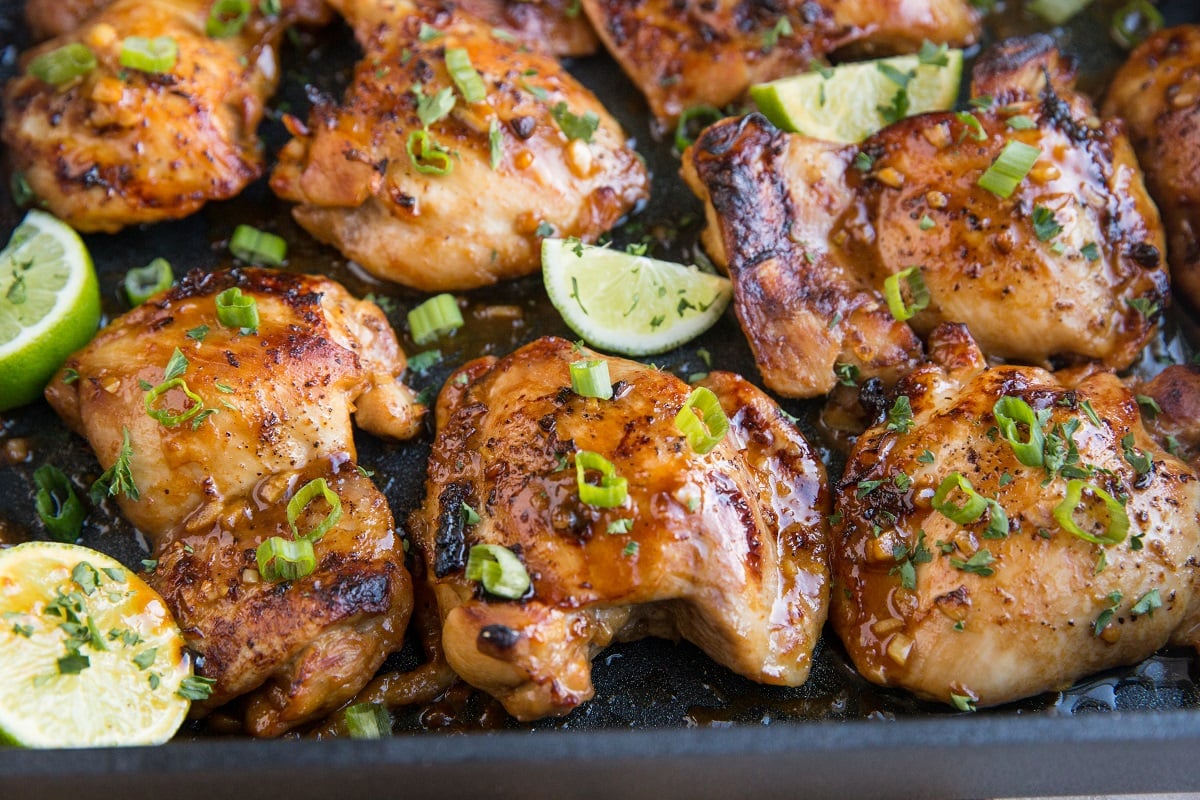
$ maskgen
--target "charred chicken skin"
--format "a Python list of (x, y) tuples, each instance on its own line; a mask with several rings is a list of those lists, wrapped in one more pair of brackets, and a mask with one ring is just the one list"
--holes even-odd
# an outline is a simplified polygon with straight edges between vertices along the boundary
[[(973, 94), (993, 98), (984, 111), (919, 115), (888, 126), (855, 148), (778, 132), (757, 115), (710, 127), (684, 157), (684, 177), (708, 205), (710, 227), (705, 242), (714, 259), (727, 266), (734, 283), (735, 308), (767, 384), (784, 395), (808, 397), (827, 393), (838, 379), (838, 364), (886, 381), (918, 361), (921, 351), (917, 338), (944, 322), (965, 322), (987, 356), (1045, 365), (1093, 360), (1115, 369), (1128, 367), (1152, 335), (1168, 295), (1163, 231), (1120, 121), (1098, 121), (1088, 100), (1071, 89), (1072, 72), (1047, 36), (1009, 41), (985, 54), (974, 69)], [(1036, 161), (1007, 198), (979, 183), (1005, 150), (1014, 144), (1036, 149)], [(902, 323), (884, 301), (889, 277), (896, 282), (903, 309), (916, 314)], [(929, 294), (922, 302), (910, 293), (914, 274)]]
[[(97, 65), (84, 75), (57, 86), (25, 72), (5, 86), (3, 122), (0, 135), (13, 163), (39, 204), (82, 232), (113, 232), (130, 225), (186, 217), (211, 200), (233, 197), (263, 172), (263, 155), (256, 131), (266, 101), (276, 86), (279, 71), (276, 46), (289, 17), (264, 18), (257, 10), (237, 35), (216, 39), (205, 34), (210, 3), (199, 0), (117, 0), (77, 29), (26, 52), (21, 59), (26, 70), (34, 59), (68, 45), (85, 45), (93, 54)], [(160, 73), (120, 66), (121, 50), (130, 37), (168, 38), (178, 50), (173, 64)]]
[[(634, 362), (607, 358), (614, 394), (608, 401), (572, 393), (569, 364), (599, 356), (558, 339), (545, 337), (502, 359), (486, 358), (467, 364), (448, 380), (437, 404), (437, 435), (430, 461), (425, 505), (410, 516), (411, 535), (424, 555), (443, 621), (443, 643), (449, 663), (464, 680), (496, 696), (511, 715), (524, 720), (567, 713), (593, 695), (589, 659), (611, 642), (651, 635), (688, 638), (717, 661), (755, 681), (796, 686), (806, 679), (828, 604), (824, 520), (829, 503), (822, 464), (768, 396), (733, 374), (714, 372), (702, 383), (717, 396), (730, 424), (728, 435), (707, 455), (695, 453), (673, 422), (692, 388), (675, 377)], [(474, 545), (504, 546), (524, 564), (532, 585), (518, 601), (495, 597), (466, 576), (464, 566)], [(618, 507), (601, 508), (582, 501), (575, 462), (585, 450), (600, 455), (628, 482), (628, 494)]]
[(966, 0), (788, 0), (783, 2), (708, 0), (583, 0), (583, 7), (609, 51), (643, 93), (654, 115), (663, 123), (672, 123), (686, 110), (704, 105), (720, 107), (737, 100), (751, 84), (809, 70), (813, 63), (842, 48), (873, 54), (915, 52), (925, 40), (965, 47), (979, 36), (980, 15)]
[[(596, 99), (551, 58), (494, 37), (488, 25), (460, 11), (389, 0), (336, 0), (333, 5), (351, 21), (365, 52), (343, 104), (319, 101), (307, 126), (291, 120), (294, 138), (283, 150), (270, 184), (279, 196), (297, 203), (293, 217), (318, 239), (330, 243), (377, 276), (427, 291), (473, 288), (537, 271), (540, 265), (539, 239), (549, 234), (595, 240), (648, 194), (648, 178), (644, 164), (627, 145), (623, 131)], [(482, 81), (483, 99), (468, 103), (452, 81), (444, 59), (450, 50), (462, 50)]]
[(1159, 31), (1136, 48), (1112, 80), (1103, 108), (1104, 114), (1124, 119), (1151, 192), (1162, 214), (1168, 237), (1167, 259), (1170, 266), (1173, 292), (1186, 300), (1193, 310), (1200, 309), (1200, 170), (1200, 26), (1190, 25)]
[(831, 547), (834, 582), (832, 622), (859, 671), (871, 681), (960, 706), (993, 705), (1068, 686), (1078, 678), (1106, 668), (1139, 662), (1168, 643), (1197, 645), (1200, 599), (1196, 592), (1200, 486), (1192, 469), (1162, 448), (1143, 426), (1135, 396), (1110, 372), (1085, 367), (1054, 374), (1032, 367), (989, 367), (962, 325), (944, 325), (930, 337), (931, 362), (904, 378), (894, 390), (910, 404), (911, 412), (893, 406), (887, 417), (857, 440), (839, 488)]
[[(269, 737), (328, 713), (353, 696), (401, 643), (412, 605), (411, 583), (391, 513), (383, 496), (356, 468), (350, 414), (366, 429), (384, 436), (407, 439), (417, 431), (421, 408), (397, 379), (406, 363), (382, 311), (325, 279), (258, 270), (189, 275), (179, 287), (158, 295), (112, 323), (70, 361), (47, 389), (47, 398), (70, 427), (88, 439), (103, 466), (116, 472), (112, 490), (126, 518), (149, 538), (157, 565), (147, 579), (164, 597), (197, 657), (198, 673), (217, 681), (203, 711), (246, 694), (246, 730)], [(340, 499), (341, 519), (313, 545), (316, 569), (294, 581), (272, 582), (260, 574), (256, 550), (269, 537), (295, 538), (288, 520), (289, 501), (299, 489), (320, 477)], [(256, 331), (220, 324), (216, 295), (234, 287), (256, 302), (259, 322)], [(333, 505), (321, 498), (302, 507), (296, 522), (299, 533), (316, 528)], [(180, 383), (163, 385), (170, 366)]]

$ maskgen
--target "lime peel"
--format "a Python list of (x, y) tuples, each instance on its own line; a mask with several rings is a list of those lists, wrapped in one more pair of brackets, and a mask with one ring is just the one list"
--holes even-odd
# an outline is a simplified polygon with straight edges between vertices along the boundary
[(584, 245), (576, 240), (544, 239), (542, 249), (543, 276), (548, 296), (569, 327), (592, 346), (610, 352), (636, 356), (651, 355), (668, 351), (700, 335), (719, 319), (733, 296), (729, 279), (686, 266), (602, 247)]

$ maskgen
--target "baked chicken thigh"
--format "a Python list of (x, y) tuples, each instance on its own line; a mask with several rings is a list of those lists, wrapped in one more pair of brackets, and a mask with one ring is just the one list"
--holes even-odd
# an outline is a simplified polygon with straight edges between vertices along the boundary
[[(232, 197), (263, 172), (263, 158), (257, 130), (265, 102), (276, 86), (279, 71), (276, 46), (290, 17), (264, 17), (256, 9), (238, 34), (216, 39), (205, 33), (211, 3), (204, 0), (117, 0), (76, 30), (42, 44), (22, 55), (25, 72), (5, 86), (3, 121), (0, 134), (13, 165), (39, 204), (82, 232), (114, 232), (129, 225), (186, 217), (209, 201)], [(29, 72), (36, 60), (65, 47), (85, 48), (96, 64), (86, 73), (57, 84)], [(142, 56), (146, 70), (121, 65), (122, 53), (131, 48)], [(163, 50), (157, 54), (148, 51), (154, 41)]]
[[(495, 37), (487, 24), (451, 7), (415, 6), (402, 0), (334, 0), (333, 5), (350, 20), (365, 51), (343, 105), (318, 101), (308, 125), (289, 120), (295, 137), (283, 150), (270, 184), (279, 196), (298, 203), (292, 214), (317, 239), (330, 243), (377, 276), (428, 291), (472, 288), (535, 272), (540, 266), (540, 239), (550, 234), (594, 240), (648, 194), (648, 177), (642, 160), (626, 145), (625, 134), (595, 98), (551, 58)], [(456, 85), (445, 62), (452, 50), (465, 65), (457, 80), (478, 81), (472, 91)]]
[[(1095, 360), (1115, 370), (1129, 366), (1154, 331), (1168, 292), (1162, 228), (1119, 120), (1100, 123), (1087, 99), (1071, 90), (1072, 70), (1047, 36), (1009, 41), (985, 54), (975, 66), (972, 93), (992, 99), (976, 112), (924, 114), (895, 123), (855, 146), (837, 145), (777, 131), (758, 115), (724, 121), (707, 129), (684, 157), (684, 177), (709, 206), (705, 247), (733, 278), (735, 308), (768, 386), (787, 396), (816, 396), (830, 391), (843, 368), (887, 380), (920, 360), (918, 338), (944, 322), (965, 322), (987, 356), (1040, 364)], [(1014, 187), (999, 187), (983, 177), (1010, 151), (1036, 156)]]
[(833, 624), (859, 671), (871, 681), (965, 708), (998, 704), (1066, 686), (1091, 672), (1141, 661), (1168, 643), (1200, 645), (1200, 595), (1196, 592), (1200, 547), (1200, 483), (1192, 469), (1162, 448), (1143, 428), (1135, 395), (1111, 373), (1086, 367), (1054, 374), (1032, 367), (989, 367), (962, 325), (943, 325), (930, 337), (931, 362), (900, 381), (892, 411), (857, 440), (840, 486), (832, 538)]
[(609, 51), (646, 97), (652, 112), (663, 123), (671, 123), (686, 110), (704, 105), (720, 107), (738, 99), (751, 84), (809, 70), (811, 64), (842, 48), (873, 54), (914, 52), (927, 40), (961, 47), (975, 42), (980, 32), (980, 15), (967, 0), (783, 0), (779, 2), (744, 2), (724, 0), (583, 0), (583, 7)]
[(1147, 184), (1161, 211), (1168, 235), (1167, 259), (1170, 266), (1173, 291), (1184, 298), (1194, 310), (1200, 308), (1200, 24), (1160, 30), (1135, 49), (1113, 78), (1103, 107), (1104, 115), (1120, 117), (1127, 124), (1135, 150), (1146, 173)]
[[(692, 388), (673, 376), (635, 362), (606, 358), (614, 395), (608, 400), (573, 393), (570, 364), (600, 356), (559, 339), (545, 337), (500, 360), (488, 357), (465, 365), (447, 381), (437, 404), (437, 435), (429, 465), (426, 502), (409, 519), (411, 536), (424, 555), (443, 621), (443, 645), (449, 663), (465, 681), (496, 696), (512, 716), (526, 720), (567, 713), (593, 695), (589, 659), (611, 642), (651, 635), (687, 638), (730, 669), (759, 682), (795, 686), (805, 681), (827, 609), (827, 570), (824, 525), (829, 503), (822, 464), (795, 428), (767, 396), (736, 375), (714, 372), (700, 384), (715, 394), (729, 421), (728, 434), (707, 454), (697, 453), (674, 423)], [(517, 599), (505, 599), (469, 577), (467, 567), (485, 546), (500, 547), (526, 570), (530, 582)], [(627, 497), (585, 500), (582, 472), (596, 466), (611, 480), (627, 482)]]
[[(46, 391), (50, 402), (71, 428), (87, 438), (107, 470), (105, 483), (127, 519), (150, 539), (155, 566), (147, 580), (163, 595), (197, 658), (197, 673), (216, 681), (204, 711), (246, 694), (246, 730), (269, 737), (333, 710), (357, 692), (401, 643), (413, 601), (401, 546), (386, 499), (357, 468), (349, 417), (353, 411), (362, 427), (384, 436), (407, 439), (417, 431), (421, 408), (397, 378), (406, 364), (383, 312), (327, 279), (256, 270), (204, 275), (196, 273), (112, 323), (68, 362)], [(260, 571), (259, 547), (275, 536), (289, 541), (318, 527), (339, 503), (342, 512), (331, 528), (313, 542), (314, 569), (295, 580), (272, 581)], [(234, 288), (257, 305), (257, 329), (222, 325), (217, 297)], [(329, 490), (307, 503), (292, 501), (302, 489), (321, 479)]]

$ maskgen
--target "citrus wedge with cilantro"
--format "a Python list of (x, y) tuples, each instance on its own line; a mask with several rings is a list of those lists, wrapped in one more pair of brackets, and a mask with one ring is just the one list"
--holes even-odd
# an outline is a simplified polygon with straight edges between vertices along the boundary
[(545, 239), (542, 248), (543, 277), (548, 296), (569, 327), (593, 347), (613, 353), (636, 356), (663, 353), (699, 336), (719, 319), (733, 295), (729, 279), (690, 267), (611, 249), (585, 245), (575, 240)]
[(46, 212), (31, 210), (13, 233), (7, 245), (0, 253), (0, 411), (26, 404), (39, 397), (46, 383), (71, 354), (89, 342), (96, 332), (101, 317), (100, 294), (90, 255), (77, 233), (72, 228)]
[(958, 95), (963, 65), (963, 52), (956, 49), (932, 48), (927, 45), (920, 54), (900, 56), (823, 68), (751, 87), (750, 95), (761, 112), (780, 129), (834, 142), (856, 143), (885, 126), (906, 116), (952, 108)]
[(81, 546), (48, 542), (29, 542), (0, 552), (0, 742), (28, 747), (55, 748), (156, 744), (168, 740), (182, 723), (189, 708), (188, 692), (199, 679), (193, 678), (182, 635), (160, 596), (137, 576), (110, 557)]

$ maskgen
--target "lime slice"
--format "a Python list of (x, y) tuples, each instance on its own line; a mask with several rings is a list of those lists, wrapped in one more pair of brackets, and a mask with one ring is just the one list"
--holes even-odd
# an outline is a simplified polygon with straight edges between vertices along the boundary
[(576, 240), (544, 239), (542, 249), (543, 276), (549, 298), (569, 326), (590, 345), (610, 352), (638, 356), (664, 352), (687, 342), (712, 326), (728, 305), (732, 293), (730, 280), (690, 267), (606, 248), (583, 245)]
[(101, 314), (99, 288), (88, 251), (73, 229), (45, 212), (31, 210), (13, 233), (8, 245), (0, 253), (0, 411), (28, 403), (37, 398), (53, 374), (71, 354), (89, 342), (96, 332)]
[(174, 735), (188, 711), (190, 701), (176, 693), (192, 673), (182, 636), (159, 594), (113, 558), (80, 546), (47, 542), (30, 542), (0, 552), (0, 742), (30, 747), (81, 747), (162, 743)]
[[(834, 142), (857, 143), (889, 123), (881, 109), (892, 109), (901, 116), (952, 108), (958, 96), (964, 57), (961, 50), (947, 49), (936, 61), (945, 60), (945, 64), (923, 63), (917, 54), (853, 63), (806, 73), (751, 87), (750, 94), (760, 110), (779, 128)], [(899, 92), (907, 102), (897, 104)], [(908, 76), (906, 85), (899, 84)]]

